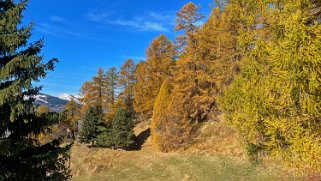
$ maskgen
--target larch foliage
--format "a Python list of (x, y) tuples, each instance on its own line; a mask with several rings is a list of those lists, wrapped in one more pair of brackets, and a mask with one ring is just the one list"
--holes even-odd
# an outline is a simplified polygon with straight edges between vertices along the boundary
[(147, 118), (150, 117), (151, 113), (151, 109), (149, 108), (153, 107), (153, 102), (150, 101), (150, 99), (153, 95), (153, 92), (149, 91), (150, 85), (148, 84), (150, 80), (150, 78), (146, 76), (151, 75), (151, 70), (150, 72), (149, 67), (146, 62), (139, 62), (137, 66), (135, 71), (135, 75), (137, 78), (137, 82), (134, 87), (134, 97), (135, 95), (134, 102), (134, 108), (137, 113)]
[(73, 130), (76, 130), (77, 128), (77, 121), (81, 119), (81, 115), (80, 110), (81, 112), (81, 106), (73, 99), (72, 99), (65, 105), (64, 109), (65, 119), (67, 123), (71, 126)]
[(113, 104), (115, 101), (117, 97), (117, 90), (119, 86), (118, 81), (118, 73), (116, 68), (114, 67), (110, 67), (112, 68), (109, 68), (104, 76), (105, 81), (103, 82), (105, 83), (104, 90), (104, 94), (105, 94), (104, 98), (106, 103), (107, 103), (107, 108), (109, 104)]
[(163, 35), (161, 35), (155, 39), (154, 39), (147, 50), (147, 58), (146, 62), (142, 62), (138, 65), (136, 69), (135, 74), (137, 78), (137, 83), (134, 88), (135, 101), (134, 104), (136, 112), (140, 114), (143, 114), (148, 117), (151, 117), (154, 105), (155, 100), (159, 92), (159, 90), (162, 84), (163, 80), (172, 76), (175, 63), (174, 61), (175, 57), (175, 48), (174, 44)]
[(137, 81), (135, 74), (136, 66), (133, 60), (132, 59), (128, 59), (121, 67), (119, 74), (118, 80), (121, 91), (118, 98), (122, 100), (117, 101), (119, 102), (123, 102), (125, 105), (125, 109), (131, 113), (134, 117), (135, 112), (134, 109), (133, 101), (134, 103), (134, 87)]
[(186, 31), (187, 43), (184, 49), (184, 53), (181, 54), (177, 62), (177, 70), (174, 77), (174, 89), (173, 93), (182, 98), (184, 103), (184, 107), (186, 110), (186, 117), (189, 117), (191, 122), (199, 122), (206, 121), (210, 112), (215, 108), (215, 102), (214, 95), (216, 92), (216, 88), (212, 78), (213, 70), (210, 62), (205, 60), (206, 53), (200, 47), (200, 41), (199, 35), (201, 30), (195, 23), (201, 20), (204, 16), (196, 11), (200, 8), (192, 3), (189, 3), (184, 6), (178, 14), (177, 21), (177, 30), (182, 30)]
[(173, 86), (169, 79), (165, 79), (163, 83), (160, 90), (155, 102), (152, 120), (151, 129), (151, 136), (152, 144), (159, 150), (163, 152), (167, 152), (174, 151), (178, 149), (186, 146), (189, 142), (190, 135), (193, 129), (193, 125), (187, 119), (184, 114), (184, 103), (181, 99), (171, 92)]
[(197, 54), (196, 58), (198, 63), (203, 65), (203, 72), (209, 76), (203, 78), (210, 84), (209, 89), (214, 89), (213, 92), (215, 97), (222, 92), (224, 88), (231, 83), (236, 75), (239, 71), (239, 64), (241, 57), (239, 50), (237, 46), (238, 32), (241, 29), (240, 22), (238, 19), (232, 16), (228, 9), (222, 10), (218, 8), (214, 8), (208, 20), (199, 31), (197, 34), (198, 45), (196, 48)]
[[(246, 1), (247, 6), (243, 6), (237, 11), (244, 11), (246, 7), (247, 14), (243, 17), (248, 28), (241, 31), (238, 40), (238, 45), (241, 49), (242, 56), (241, 73), (226, 91), (223, 97), (223, 106), (226, 116), (239, 130), (247, 144), (249, 154), (256, 159), (260, 152), (280, 157), (301, 169), (319, 171), (320, 167), (321, 141), (320, 129), (321, 87), (321, 53), (320, 49), (321, 43), (321, 27), (316, 15), (312, 13), (314, 8), (318, 6), (315, 1), (308, 0), (290, 1), (280, 1), (276, 0), (269, 2)], [(241, 1), (232, 1), (229, 5), (231, 9), (239, 5)]]
[(176, 15), (177, 17), (176, 21), (176, 25), (175, 29), (176, 31), (183, 30), (185, 31), (185, 33), (191, 32), (195, 32), (198, 28), (197, 23), (206, 16), (203, 15), (203, 14), (198, 13), (198, 11), (200, 7), (195, 5), (193, 2), (188, 2), (190, 3), (185, 4), (181, 9)]
[(110, 68), (110, 70), (109, 68), (104, 77), (104, 83), (105, 83), (104, 87), (104, 91), (103, 100), (106, 110), (106, 120), (107, 122), (111, 122), (116, 111), (118, 104), (117, 100), (119, 92), (119, 84), (118, 80), (119, 76), (116, 68), (114, 67)]
[(99, 68), (97, 76), (92, 77), (92, 81), (86, 81), (81, 88), (82, 99), (81, 97), (80, 101), (83, 103), (82, 112), (84, 113), (90, 108), (88, 107), (100, 105), (101, 106), (104, 108), (103, 99), (105, 82), (104, 84), (104, 70), (101, 68)]
[(42, 105), (38, 106), (36, 113), (37, 112), (39, 114), (46, 114), (50, 112), (50, 108), (46, 105)]
[(157, 98), (154, 107), (151, 131), (152, 134), (153, 144), (162, 151), (168, 152), (176, 150), (187, 145), (194, 130), (194, 126), (199, 122), (206, 121), (208, 118), (208, 114), (215, 104), (214, 98), (211, 94), (213, 87), (209, 78), (208, 65), (201, 61), (197, 51), (198, 42), (197, 35), (199, 27), (195, 24), (205, 16), (197, 12), (198, 8), (194, 3), (187, 3), (177, 14), (177, 23), (176, 30), (183, 30), (187, 39), (186, 45), (183, 52), (180, 56), (177, 62), (177, 67), (174, 74), (165, 82), (160, 90)]

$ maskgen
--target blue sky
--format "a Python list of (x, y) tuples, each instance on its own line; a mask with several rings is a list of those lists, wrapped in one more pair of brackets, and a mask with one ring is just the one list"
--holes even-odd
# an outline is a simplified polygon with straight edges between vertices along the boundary
[[(27, 9), (24, 13), (23, 23), (27, 23), (31, 21), (35, 23), (35, 27), (31, 41), (44, 37), (45, 43), (42, 53), (44, 56), (45, 60), (55, 57), (61, 61), (56, 65), (55, 71), (49, 73), (48, 76), (40, 82), (44, 87), (42, 92), (57, 96), (64, 93), (74, 94), (78, 94), (80, 88), (84, 81), (89, 80), (95, 75), (99, 67), (103, 67), (105, 70), (112, 66), (119, 67), (126, 59), (131, 58), (137, 62), (145, 58), (145, 51), (152, 40), (160, 34), (165, 34), (168, 38), (172, 39), (177, 35), (174, 31), (176, 12), (189, 0), (119, 0), (117, 1), (110, 0), (30, 0)], [(209, 15), (213, 4), (213, 0), (195, 0), (194, 3), (202, 6), (201, 12), (207, 16)]]

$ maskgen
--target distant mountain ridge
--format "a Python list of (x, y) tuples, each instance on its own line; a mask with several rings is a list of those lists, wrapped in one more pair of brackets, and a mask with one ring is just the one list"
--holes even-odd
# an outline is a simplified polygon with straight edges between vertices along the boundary
[(35, 99), (35, 103), (37, 106), (44, 105), (48, 106), (49, 107), (51, 111), (58, 112), (62, 112), (64, 110), (64, 106), (68, 103), (68, 100), (60, 99), (62, 98), (57, 97), (42, 93), (40, 93), (34, 97)]
[(61, 94), (57, 97), (63, 100), (69, 101), (73, 100), (79, 104), (81, 104), (81, 101), (80, 103), (79, 98), (80, 98), (82, 97), (78, 95), (74, 95), (65, 93), (63, 94)]

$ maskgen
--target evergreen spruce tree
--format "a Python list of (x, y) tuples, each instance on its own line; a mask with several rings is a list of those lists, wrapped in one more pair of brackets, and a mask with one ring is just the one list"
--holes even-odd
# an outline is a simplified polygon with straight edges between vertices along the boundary
[(97, 137), (101, 132), (101, 127), (103, 124), (103, 120), (102, 122), (103, 116), (103, 111), (101, 106), (99, 105), (97, 106), (93, 106), (89, 108), (85, 115), (84, 120), (82, 127), (82, 129), (79, 137), (79, 141), (83, 143), (89, 143), (93, 145), (94, 145)]
[(122, 149), (127, 149), (125, 150), (132, 148), (135, 144), (134, 138), (135, 138), (133, 130), (133, 119), (131, 115), (127, 110), (123, 109), (119, 109), (116, 114), (112, 124), (112, 129), (113, 143), (115, 147), (115, 148)]
[(110, 148), (114, 146), (114, 141), (112, 131), (113, 130), (109, 127), (105, 126), (101, 126), (100, 125), (99, 130), (101, 133), (97, 136), (96, 141), (97, 146), (102, 147), (106, 147)]
[(27, 46), (27, 42), (31, 35), (33, 25), (21, 26), (22, 12), (26, 9), (27, 1), (2, 0), (0, 3), (0, 102), (0, 180), (17, 180), (21, 181), (28, 180), (68, 180), (70, 177), (69, 170), (65, 167), (65, 163), (70, 145), (66, 147), (61, 147), (61, 139), (52, 140), (45, 144), (41, 144), (37, 139), (38, 135), (45, 132), (46, 128), (58, 122), (58, 118), (51, 114), (37, 114), (33, 97), (39, 93), (42, 87), (37, 87), (31, 84), (46, 76), (47, 71), (52, 71), (58, 59), (53, 59), (46, 63), (42, 62), (42, 56), (38, 56), (43, 46), (43, 40), (36, 41)]

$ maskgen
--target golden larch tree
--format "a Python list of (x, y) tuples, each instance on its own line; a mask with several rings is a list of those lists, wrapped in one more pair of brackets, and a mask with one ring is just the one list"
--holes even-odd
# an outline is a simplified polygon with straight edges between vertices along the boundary
[(313, 171), (320, 173), (321, 137), (320, 130), (321, 86), (321, 50), (321, 23), (316, 8), (320, 7), (320, 3), (312, 0), (282, 1), (257, 1), (233, 0), (225, 7), (232, 10), (231, 15), (243, 18), (243, 29), (239, 30), (237, 45), (242, 56), (241, 60), (240, 73), (224, 93), (222, 104), (226, 117), (240, 132), (248, 149), (249, 154), (255, 161), (261, 155), (269, 155), (281, 158), (295, 166), (309, 172)]
[(131, 59), (129, 59), (121, 66), (119, 74), (118, 81), (121, 91), (119, 95), (118, 99), (122, 99), (120, 100), (115, 101), (119, 103), (123, 102), (125, 105), (125, 109), (131, 113), (133, 115), (135, 114), (134, 107), (133, 108), (134, 94), (134, 87), (137, 81), (135, 74), (136, 66), (133, 60)]
[(64, 113), (65, 114), (67, 123), (71, 126), (73, 130), (76, 130), (77, 128), (77, 121), (81, 119), (81, 115), (80, 110), (81, 112), (81, 106), (73, 99), (72, 99), (65, 105), (64, 110), (65, 108)]
[(93, 77), (92, 80), (93, 81), (86, 81), (81, 88), (81, 90), (82, 98), (79, 100), (83, 103), (82, 112), (83, 113), (85, 113), (88, 109), (89, 107), (98, 105), (103, 106), (104, 84), (104, 70), (101, 68), (99, 68), (98, 73), (98, 75)]
[(147, 50), (147, 58), (146, 62), (142, 62), (138, 64), (135, 74), (137, 78), (137, 83), (134, 88), (135, 100), (134, 104), (136, 112), (144, 115), (150, 118), (152, 114), (154, 103), (164, 79), (172, 77), (173, 70), (175, 63), (174, 59), (176, 54), (175, 51), (175, 45), (163, 35), (161, 35), (155, 39), (154, 39)]
[(186, 146), (189, 142), (190, 135), (193, 129), (193, 125), (187, 120), (185, 116), (184, 105), (184, 100), (179, 97), (171, 92), (173, 90), (173, 86), (170, 79), (166, 79), (163, 83), (160, 90), (155, 103), (152, 120), (151, 129), (151, 140), (154, 147), (163, 152), (174, 151), (178, 149)]

